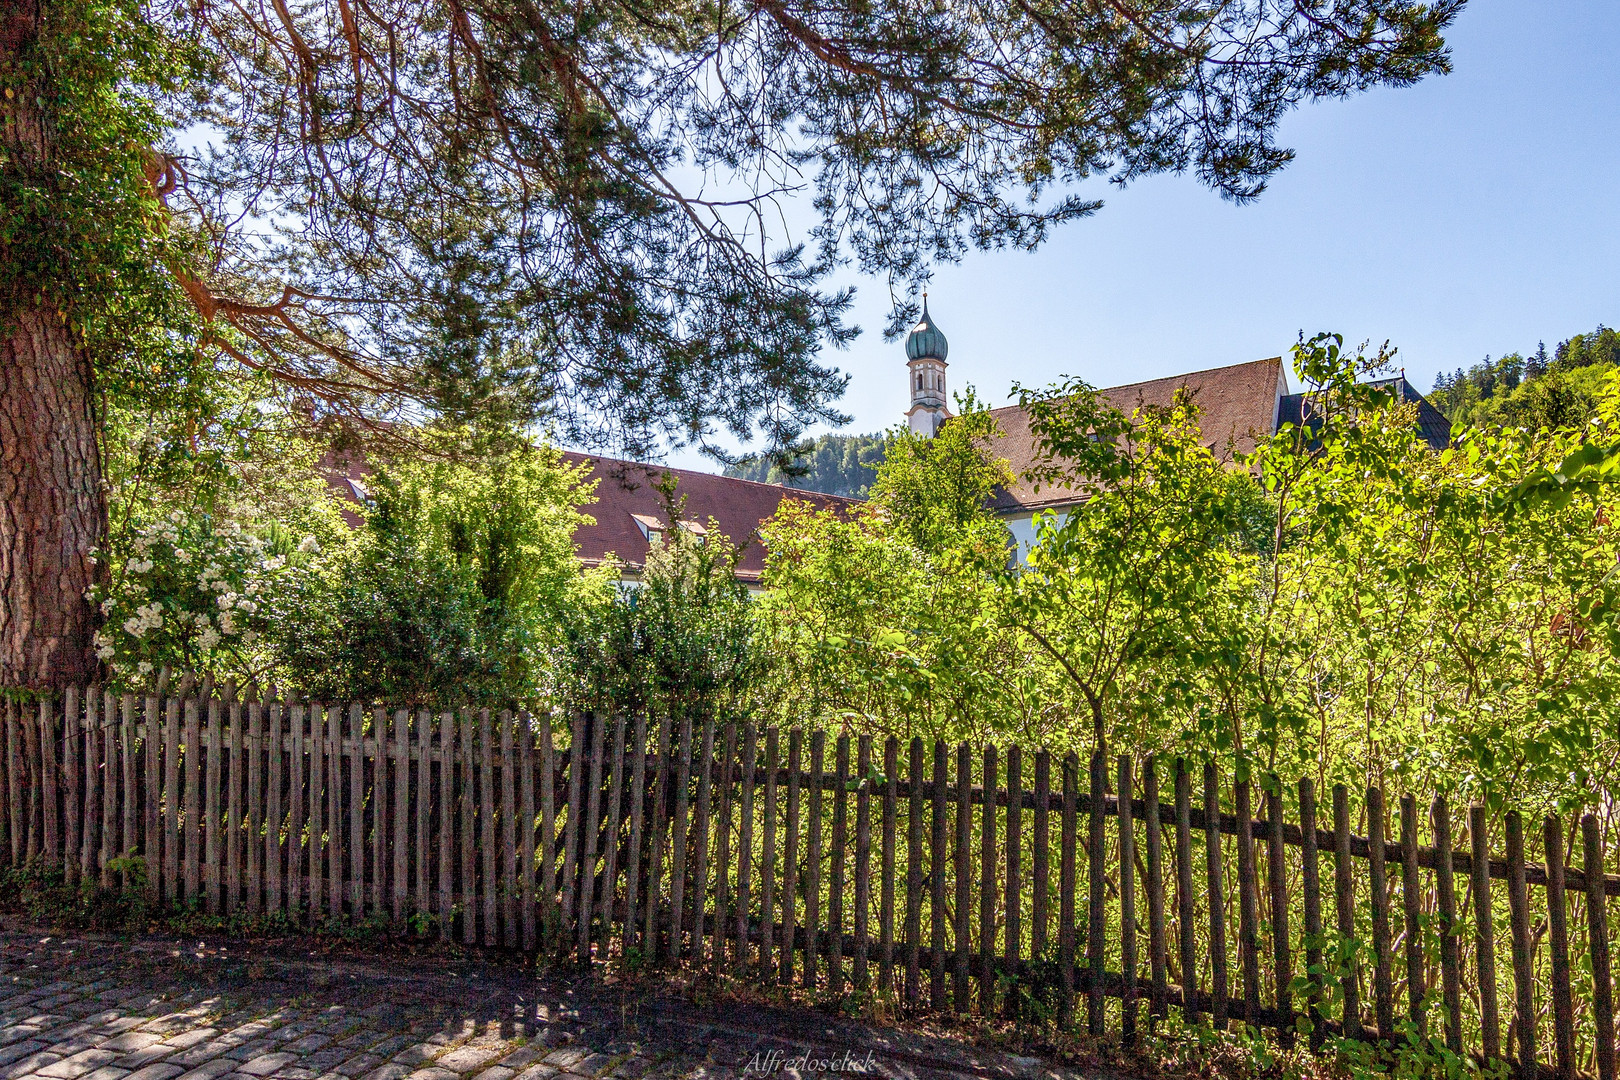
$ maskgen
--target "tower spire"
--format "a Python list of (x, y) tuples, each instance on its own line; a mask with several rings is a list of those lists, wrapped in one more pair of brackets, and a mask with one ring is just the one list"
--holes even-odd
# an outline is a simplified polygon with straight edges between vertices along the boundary
[(906, 341), (911, 407), (907, 413), (908, 425), (913, 432), (932, 437), (950, 415), (947, 404), (945, 371), (947, 366), (948, 342), (932, 321), (928, 306), (928, 293), (923, 294), (923, 308), (920, 319)]

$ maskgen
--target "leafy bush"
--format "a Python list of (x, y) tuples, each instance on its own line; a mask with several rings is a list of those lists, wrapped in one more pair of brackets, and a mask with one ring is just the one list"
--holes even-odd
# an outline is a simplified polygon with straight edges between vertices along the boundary
[(552, 677), (549, 661), (567, 626), (606, 600), (608, 570), (583, 574), (571, 537), (589, 497), (580, 469), (565, 467), (550, 448), (525, 448), (466, 460), (394, 461), (373, 477), (375, 500), (353, 541), (306, 569), (268, 612), (277, 630), (274, 643), (278, 676), (311, 695), (429, 705), (535, 706), (547, 695)]
[(586, 608), (566, 628), (561, 655), (562, 699), (571, 706), (603, 714), (645, 713), (695, 721), (743, 717), (756, 701), (764, 668), (748, 589), (734, 574), (741, 553), (711, 519), (704, 534), (683, 528), (685, 499), (675, 500), (673, 483), (667, 482), (659, 486), (665, 497), (666, 538), (650, 552), (639, 583), (626, 584), (608, 603)]
[(970, 396), (958, 400), (958, 414), (930, 440), (903, 430), (891, 431), (869, 502), (844, 510), (825, 510), (788, 499), (761, 532), (768, 549), (765, 593), (759, 601), (761, 630), (770, 659), (768, 709), (786, 723), (810, 720), (905, 736), (982, 737), (991, 732), (1038, 732), (1042, 710), (1031, 684), (1051, 677), (1029, 654), (1030, 642), (1011, 633), (999, 615), (998, 577), (1008, 562), (1009, 530), (985, 506), (995, 487), (1011, 479), (1006, 466), (985, 448), (995, 429), (991, 415)]
[(116, 563), (107, 585), (94, 587), (91, 600), (98, 603), (106, 624), (97, 635), (98, 654), (121, 684), (147, 684), (161, 668), (247, 676), (252, 673), (267, 623), (262, 607), (285, 586), (295, 562), (320, 551), (312, 534), (294, 544), (281, 530), (267, 530), (270, 540), (235, 521), (221, 521), (208, 514), (186, 515), (176, 511), (136, 530), (126, 556)]

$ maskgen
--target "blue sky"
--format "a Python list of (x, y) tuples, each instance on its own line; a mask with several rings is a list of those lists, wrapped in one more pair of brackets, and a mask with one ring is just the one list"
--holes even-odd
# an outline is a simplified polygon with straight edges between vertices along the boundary
[[(1093, 217), (1067, 226), (1036, 253), (990, 252), (938, 270), (930, 291), (932, 313), (949, 340), (952, 389), (971, 383), (994, 404), (1004, 403), (1013, 380), (1035, 385), (1072, 374), (1103, 387), (1284, 353), (1300, 332), (1340, 331), (1350, 342), (1390, 340), (1414, 384), (1427, 391), (1436, 373), (1547, 342), (1620, 319), (1620, 62), (1620, 4), (1604, 0), (1472, 0), (1449, 34), (1455, 71), (1419, 84), (1306, 106), (1284, 122), (1279, 141), (1298, 155), (1255, 204), (1233, 206), (1188, 177), (1157, 177), (1123, 190), (1097, 188), (1106, 205)], [(879, 281), (859, 278), (855, 319), (865, 331), (852, 348), (829, 357), (852, 377), (842, 408), (855, 417), (845, 432), (878, 431), (899, 421), (907, 403), (902, 346), (881, 339), (888, 296)], [(713, 470), (696, 452), (678, 451), (669, 463)]]

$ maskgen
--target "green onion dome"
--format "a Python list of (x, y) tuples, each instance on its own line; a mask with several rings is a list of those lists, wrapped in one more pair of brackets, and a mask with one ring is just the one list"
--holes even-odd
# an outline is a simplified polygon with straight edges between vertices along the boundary
[(946, 337), (933, 323), (929, 314), (925, 293), (924, 302), (924, 309), (920, 320), (908, 337), (906, 343), (906, 354), (909, 362), (926, 358), (945, 361), (948, 354), (948, 343)]

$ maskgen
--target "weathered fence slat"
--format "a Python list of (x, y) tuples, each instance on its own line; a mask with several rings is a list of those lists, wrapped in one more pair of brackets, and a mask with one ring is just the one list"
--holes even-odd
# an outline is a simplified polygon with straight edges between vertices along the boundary
[(291, 710), (292, 736), (288, 771), (290, 782), (286, 884), (288, 891), (288, 911), (293, 920), (302, 921), (308, 880), (305, 876), (305, 847), (311, 815), (313, 794), (308, 789), (309, 776), (305, 755), (309, 748), (306, 741), (308, 713), (305, 706), (295, 705)]
[[(163, 899), (171, 903), (181, 900), (180, 888), (183, 878), (180, 863), (180, 843), (181, 777), (179, 758), (182, 703), (179, 698), (171, 697), (166, 700), (163, 719), (162, 743), (163, 779), (162, 814), (163, 842)], [(54, 801), (54, 770), (45, 774), (46, 797)], [(47, 825), (47, 851), (52, 847), (54, 823)]]
[(391, 801), (388, 795), (388, 757), (387, 744), (388, 714), (382, 706), (372, 709), (370, 725), (374, 753), (370, 758), (371, 795), (369, 801), (369, 818), (371, 826), (369, 904), (374, 915), (381, 916), (385, 910), (391, 910), (388, 884), (388, 857), (387, 822)]
[[(1078, 758), (1070, 751), (1063, 760), (1060, 859), (1059, 961), (1061, 982), (1060, 1021), (1064, 1026), (1072, 1025), (1074, 1008), (1076, 941), (1076, 916), (1074, 898), (1077, 885), (1077, 836)], [(991, 790), (986, 776), (986, 791)]]
[(435, 909), (434, 896), (430, 893), (431, 881), (430, 868), (433, 863), (434, 852), (430, 840), (430, 827), (434, 798), (434, 789), (432, 784), (431, 739), (432, 715), (427, 708), (418, 708), (416, 716), (416, 740), (414, 748), (415, 778), (412, 786), (415, 808), (415, 840), (412, 847), (414, 909), (420, 916), (429, 914)]
[(1284, 841), (1284, 814), (1281, 779), (1273, 773), (1268, 779), (1266, 796), (1268, 828), (1267, 835), (1267, 875), (1273, 949), (1272, 962), (1272, 980), (1281, 1040), (1285, 1047), (1292, 1046), (1294, 1041), (1295, 1016), (1291, 993), (1292, 965), (1290, 946), (1286, 851)]
[(1476, 955), (1476, 984), (1478, 988), (1482, 1052), (1487, 1061), (1500, 1058), (1499, 1023), (1495, 961), (1494, 932), (1488, 853), (1488, 842), (1486, 808), (1478, 803), (1470, 806), (1471, 883), (1474, 900)]
[(957, 1013), (966, 1013), (970, 1008), (971, 863), (972, 812), (971, 808), (972, 752), (967, 741), (957, 746), (957, 786), (955, 856), (955, 886), (956, 921), (954, 937), (953, 1007)]
[[(1343, 784), (1335, 784), (1332, 792), (1335, 863), (1335, 894), (1338, 929), (1342, 938), (1347, 940), (1355, 938), (1354, 880), (1350, 852), (1350, 832), (1348, 793)], [(1342, 1001), (1341, 1031), (1347, 1038), (1359, 1038), (1361, 1033), (1359, 985), (1359, 962), (1353, 953), (1344, 965), (1340, 981)]]
[(1611, 955), (1603, 880), (1604, 862), (1598, 819), (1588, 812), (1582, 819), (1583, 849), (1583, 869), (1586, 882), (1589, 951), (1593, 981), (1593, 1016), (1596, 1035), (1595, 1057), (1599, 1080), (1616, 1080), (1616, 1062)]
[(765, 787), (763, 817), (763, 842), (761, 872), (761, 931), (757, 963), (762, 973), (771, 971), (776, 918), (775, 905), (777, 818), (777, 774), (780, 748), (778, 728), (773, 725), (766, 730), (765, 769)]
[(325, 769), (327, 788), (327, 827), (329, 831), (329, 841), (327, 846), (329, 867), (327, 877), (328, 899), (327, 907), (329, 919), (340, 920), (344, 911), (345, 881), (344, 865), (345, 861), (343, 806), (343, 752), (342, 729), (344, 711), (339, 705), (328, 706), (326, 717)]
[(1021, 814), (1022, 808), (1022, 751), (1016, 744), (1009, 747), (1006, 752), (1007, 796), (1004, 818), (1005, 832), (1004, 844), (1005, 860), (1004, 900), (1003, 905), (1004, 941), (1003, 950), (1005, 971), (1017, 973), (1020, 953), (1021, 933), (1020, 916), (1023, 897), (1022, 888)]
[[(536, 816), (534, 761), (534, 721), (525, 711), (519, 714), (517, 731), (518, 761), (520, 780), (518, 834), (518, 867), (521, 892), (519, 899), (521, 910), (521, 948), (528, 953), (534, 951), (538, 943), (535, 888)], [(447, 907), (449, 895), (447, 877), (450, 858), (448, 831), (441, 825), (440, 891), (443, 904)], [(645, 721), (637, 719), (637, 767), (644, 761), (640, 748)], [(625, 925), (625, 945), (633, 939), (633, 900)], [(634, 874), (635, 844), (639, 842), (639, 826), (632, 840), (632, 878)], [(441, 815), (449, 800), (447, 791), (440, 801)]]
[(86, 879), (93, 879), (96, 867), (93, 860), (100, 828), (100, 811), (99, 780), (101, 773), (100, 751), (99, 694), (95, 687), (88, 687), (85, 693), (82, 726), (74, 731), (73, 737), (83, 749), (80, 767), (83, 773), (83, 815), (78, 840), (78, 877)]
[[(501, 767), (500, 847), (499, 852), (502, 902), (500, 943), (509, 948), (516, 948), (521, 940), (517, 922), (519, 897), (518, 876), (516, 781), (516, 760), (514, 734), (514, 716), (510, 710), (503, 710), (499, 715)], [(425, 752), (422, 760), (423, 788), (425, 792), (428, 766)], [(418, 814), (418, 822), (426, 824), (426, 811)], [(622, 718), (620, 724), (620, 756), (622, 760)], [(607, 892), (611, 897), (612, 876), (610, 871)], [(614, 833), (610, 832), (610, 850), (614, 849), (613, 841)], [(604, 914), (611, 915), (611, 903)], [(608, 924), (604, 917), (604, 934)], [(425, 887), (423, 901), (426, 907)]]
[[(805, 834), (806, 848), (804, 924), (805, 944), (803, 954), (801, 984), (805, 990), (815, 993), (818, 982), (818, 957), (821, 922), (822, 804), (823, 779), (825, 764), (825, 732), (817, 730), (810, 735), (810, 775), (807, 796)], [(914, 937), (908, 935), (908, 942), (914, 942)]]
[(64, 875), (69, 882), (75, 881), (82, 824), (80, 814), (79, 733), (81, 729), (83, 701), (80, 688), (75, 686), (66, 689), (60, 740), (62, 747), (61, 763), (65, 790), (65, 821), (63, 855)]
[(829, 997), (836, 997), (842, 993), (844, 976), (842, 959), (843, 951), (844, 898), (847, 831), (847, 791), (849, 780), (849, 737), (847, 731), (839, 734), (835, 746), (835, 775), (832, 804), (830, 868), (827, 923), (828, 965), (827, 989)]
[[(604, 749), (605, 725), (599, 717), (589, 719), (589, 766), (579, 878), (578, 907), (576, 912), (577, 958), (582, 966), (591, 962), (593, 892), (596, 873), (597, 844), (601, 805), (601, 786)], [(484, 826), (484, 840), (486, 845), (485, 874), (486, 880), (493, 877), (492, 853), (494, 836), (492, 823)], [(486, 815), (493, 809), (487, 781), (484, 785), (484, 805)], [(486, 900), (486, 919), (492, 919), (494, 911), (493, 897)], [(486, 944), (491, 944), (489, 930), (486, 926)], [(584, 767), (586, 761), (581, 757), (579, 764)]]
[(787, 765), (788, 788), (786, 797), (784, 849), (782, 871), (782, 938), (780, 958), (777, 966), (778, 980), (782, 985), (791, 985), (794, 968), (794, 951), (798, 925), (796, 899), (798, 864), (800, 792), (800, 771), (802, 747), (802, 730), (794, 727), (789, 733), (789, 745)]
[(1518, 1076), (1523, 1080), (1535, 1080), (1537, 1073), (1537, 1047), (1532, 973), (1531, 934), (1526, 885), (1522, 819), (1517, 811), (1509, 811), (1505, 819), (1506, 848), (1509, 867), (1509, 903), (1515, 997), (1514, 1034)]
[(946, 1002), (946, 897), (948, 846), (947, 788), (948, 784), (948, 748), (944, 740), (936, 739), (934, 746), (933, 790), (929, 860), (931, 880), (930, 901), (931, 947), (930, 984), (930, 1007), (943, 1010)]
[(737, 730), (735, 722), (727, 722), (722, 733), (722, 757), (718, 764), (719, 800), (715, 829), (714, 890), (714, 924), (712, 930), (711, 967), (716, 976), (725, 971), (726, 938), (732, 924), (727, 912), (729, 902), (729, 879), (732, 868), (730, 851), (731, 817), (734, 804), (731, 793), (735, 764)]
[[(675, 815), (672, 823), (671, 896), (671, 911), (668, 926), (669, 945), (667, 955), (672, 962), (679, 962), (682, 955), (687, 877), (689, 873), (688, 850), (688, 826), (692, 731), (690, 717), (681, 720), (677, 755)], [(792, 953), (790, 944), (784, 947), (783, 962), (784, 972), (791, 972)], [(785, 891), (791, 905), (793, 892), (791, 882)], [(797, 756), (795, 752), (793, 768), (796, 776)], [(784, 982), (789, 979), (785, 973)]]
[(1088, 1030), (1093, 1037), (1102, 1036), (1104, 1029), (1104, 987), (1103, 983), (1106, 885), (1104, 861), (1105, 853), (1104, 815), (1103, 810), (1106, 782), (1106, 763), (1101, 752), (1093, 752), (1090, 763), (1089, 816), (1087, 855), (1088, 878), (1087, 988), (1088, 994)]
[[(922, 796), (924, 777), (924, 744), (920, 737), (913, 737), (909, 749), (909, 792), (907, 826), (906, 910), (904, 931), (906, 972), (905, 999), (910, 1006), (918, 1005), (921, 995), (920, 952), (923, 861)], [(813, 764), (813, 776), (819, 774), (819, 768)]]
[[(476, 865), (477, 837), (475, 830), (477, 807), (477, 790), (474, 779), (478, 774), (474, 754), (474, 726), (470, 710), (462, 709), (459, 714), (460, 726), (460, 794), (458, 802), (459, 818), (460, 861), (459, 872), (461, 902), (462, 942), (470, 946), (478, 943), (478, 895)], [(565, 905), (563, 919), (568, 918)], [(379, 750), (379, 768), (382, 761)], [(572, 817), (570, 827), (575, 827)]]
[(1461, 1019), (1461, 963), (1457, 937), (1460, 926), (1458, 919), (1453, 868), (1450, 811), (1444, 796), (1437, 796), (1431, 807), (1431, 827), (1437, 849), (1446, 854), (1436, 862), (1436, 898), (1440, 944), (1443, 1006), (1445, 1010), (1445, 1039), (1447, 1047), (1452, 1053), (1462, 1053)]
[(1379, 1036), (1384, 1039), (1392, 1038), (1394, 1028), (1393, 986), (1387, 874), (1386, 869), (1386, 817), (1382, 790), (1371, 786), (1367, 791), (1368, 838), (1370, 846), (1369, 871), (1369, 890), (1371, 905), (1374, 954), (1374, 990), (1375, 1012)]
[(657, 754), (652, 803), (652, 820), (648, 838), (649, 855), (646, 874), (643, 950), (648, 959), (656, 959), (660, 954), (657, 917), (662, 905), (664, 893), (662, 883), (668, 825), (669, 764), (671, 732), (669, 718), (661, 718), (657, 730)]
[[(623, 777), (625, 765), (626, 719), (621, 715), (614, 724), (612, 747), (607, 764), (609, 771), (609, 791), (607, 801), (603, 882), (600, 910), (603, 958), (606, 958), (607, 942), (614, 924), (618, 873), (619, 835), (622, 809)], [(510, 817), (510, 786), (508, 782), (508, 812)], [(510, 759), (510, 751), (506, 750), (503, 742), (503, 753)]]
[[(486, 707), (478, 712), (479, 804), (479, 852), (480, 856), (479, 893), (481, 904), (482, 943), (486, 948), (498, 944), (498, 894), (496, 809), (495, 768), (496, 744), (491, 713)], [(588, 893), (582, 906), (583, 923), (588, 927), (589, 900)], [(588, 960), (588, 948), (580, 959)]]
[(42, 698), (38, 714), (40, 725), (35, 744), (40, 749), (38, 770), (43, 777), (43, 804), (42, 809), (45, 865), (55, 867), (61, 864), (60, 806), (58, 742), (54, 735), (55, 726), (52, 719), (52, 705), (48, 699)]
[(1251, 788), (1249, 779), (1238, 779), (1234, 787), (1234, 803), (1239, 822), (1239, 832), (1237, 837), (1239, 893), (1239, 944), (1243, 977), (1244, 1023), (1252, 1027), (1258, 1026), (1260, 1001), (1259, 982), (1258, 895), (1257, 867), (1254, 845)]
[(24, 790), (19, 742), (20, 725), (17, 717), (18, 705), (12, 701), (6, 701), (5, 707), (6, 751), (6, 767), (9, 805), (8, 824), (11, 846), (11, 861), (14, 866), (22, 863), (24, 856), (23, 794)]
[[(749, 919), (752, 894), (753, 826), (755, 810), (755, 776), (758, 750), (756, 728), (751, 722), (744, 725), (742, 756), (740, 760), (741, 776), (741, 800), (736, 895), (736, 916), (733, 951), (731, 961), (733, 974), (740, 975), (747, 959)], [(858, 873), (861, 859), (857, 858)]]
[(1548, 816), (1544, 822), (1544, 857), (1548, 880), (1546, 893), (1555, 1029), (1556, 1070), (1560, 1080), (1573, 1080), (1575, 1071), (1574, 1018), (1570, 979), (1570, 964), (1566, 906), (1562, 823), (1557, 816)]
[(1138, 1016), (1137, 997), (1137, 932), (1135, 894), (1135, 840), (1133, 814), (1134, 784), (1133, 762), (1129, 755), (1120, 755), (1117, 768), (1119, 855), (1119, 884), (1121, 934), (1121, 971), (1123, 979), (1121, 1036), (1128, 1045), (1136, 1041)]
[(1050, 885), (1049, 812), (1051, 803), (1050, 782), (1050, 752), (1043, 748), (1037, 752), (1035, 763), (1035, 808), (1032, 825), (1032, 855), (1031, 956), (1045, 957), (1050, 923)]
[(226, 813), (224, 841), (226, 859), (224, 905), (229, 914), (241, 909), (243, 880), (242, 859), (245, 838), (242, 801), (244, 777), (245, 738), (243, 705), (233, 698), (226, 715), (228, 748), (226, 763)]
[[(248, 706), (246, 818), (247, 822), (246, 849), (247, 876), (246, 889), (246, 910), (250, 918), (258, 916), (265, 901), (265, 817), (263, 767), (263, 735), (265, 706), (255, 699)], [(133, 799), (128, 799), (125, 806), (126, 828), (133, 819)], [(126, 778), (130, 776), (128, 756), (125, 757)], [(126, 739), (130, 727), (126, 722)]]
[[(365, 795), (366, 790), (364, 740), (365, 714), (361, 704), (353, 702), (348, 711), (348, 723), (352, 748), (349, 763), (349, 788), (348, 863), (351, 880), (349, 890), (351, 910), (357, 920), (363, 916), (367, 900), (365, 884), (366, 870)], [(447, 937), (450, 929), (448, 906), (442, 924)], [(448, 841), (450, 832), (447, 822), (443, 830)]]
[(858, 991), (865, 992), (870, 989), (870, 973), (871, 833), (872, 737), (864, 733), (858, 737), (856, 768), (856, 866), (855, 897), (853, 984)]
[(1152, 1002), (1150, 1012), (1150, 1024), (1155, 1024), (1167, 1012), (1168, 963), (1165, 918), (1165, 901), (1163, 867), (1163, 838), (1157, 768), (1150, 756), (1144, 764), (1142, 777), (1145, 806), (1145, 835), (1147, 843), (1146, 885), (1149, 914), (1149, 947)]
[[(101, 884), (111, 887), (112, 877), (109, 865), (112, 859), (122, 854), (128, 841), (120, 841), (121, 833), (119, 787), (122, 774), (122, 761), (118, 743), (119, 719), (116, 700), (111, 689), (104, 691), (102, 725), (102, 823), (100, 852)], [(238, 878), (234, 870), (231, 875), (233, 882)]]
[(1198, 973), (1195, 940), (1192, 857), (1191, 844), (1190, 777), (1185, 759), (1177, 757), (1175, 766), (1176, 847), (1180, 976), (1182, 983), (1182, 1007), (1184, 1020), (1189, 1023), (1197, 1022), (1199, 1011), (1197, 996)]
[(1205, 763), (1203, 775), (1204, 804), (1203, 811), (1206, 839), (1206, 864), (1212, 987), (1212, 1015), (1216, 1029), (1225, 1029), (1228, 1016), (1228, 990), (1225, 897), (1217, 772), (1213, 763)]
[(308, 711), (308, 735), (306, 743), (309, 781), (308, 804), (309, 810), (308, 917), (311, 925), (318, 924), (325, 899), (324, 859), (326, 854), (325, 833), (327, 821), (326, 809), (327, 781), (325, 766), (325, 706), (317, 703)]
[[(704, 722), (701, 732), (697, 799), (692, 838), (691, 929), (691, 955), (694, 966), (701, 966), (705, 952), (705, 913), (709, 883), (709, 839), (712, 809), (715, 722), (711, 719)], [(819, 779), (821, 770), (820, 741), (822, 733), (817, 731), (814, 745), (814, 790), (819, 796)], [(814, 988), (814, 969), (813, 950), (806, 950), (805, 971), (805, 987)], [(812, 869), (819, 871), (819, 849), (813, 849), (811, 856)], [(810, 886), (812, 906), (816, 893), (817, 879), (811, 879)], [(815, 922), (813, 913), (806, 920), (813, 929)], [(813, 800), (814, 809), (819, 813), (819, 798)], [(815, 842), (819, 842), (819, 826), (814, 832)]]
[[(390, 900), (390, 916), (396, 924), (402, 923), (410, 908), (408, 868), (411, 847), (409, 814), (411, 793), (409, 741), (410, 715), (408, 710), (400, 709), (393, 713), (391, 746), (379, 737), (379, 771), (389, 771), (392, 798), (389, 814), (388, 835), (391, 875)], [(385, 760), (391, 760), (391, 766), (385, 764)]]
[(891, 991), (894, 984), (894, 890), (896, 879), (897, 816), (898, 794), (898, 739), (891, 734), (885, 741), (883, 773), (885, 780), (883, 804), (880, 903), (880, 987)]
[(266, 911), (272, 915), (285, 911), (285, 891), (283, 887), (284, 855), (283, 850), (284, 819), (283, 812), (284, 755), (283, 743), (285, 708), (281, 702), (272, 702), (269, 707), (265, 746), (268, 756), (266, 803), (265, 850), (267, 885)]
[(1303, 913), (1305, 922), (1305, 959), (1310, 985), (1307, 1007), (1312, 1027), (1310, 1041), (1313, 1050), (1320, 1050), (1324, 1042), (1323, 1014), (1320, 1007), (1325, 992), (1323, 958), (1324, 925), (1321, 908), (1320, 866), (1318, 845), (1316, 792), (1314, 782), (1309, 778), (1303, 778), (1297, 783), (1302, 835), (1302, 860)]
[[(556, 851), (555, 758), (550, 719), (540, 722), (539, 741), (540, 798), (541, 811), (540, 854), (541, 872), (539, 912), (542, 944), (549, 949), (555, 947), (561, 920), (557, 910)], [(655, 939), (649, 921), (648, 941), (650, 946)]]
[(201, 749), (205, 756), (204, 837), (205, 911), (210, 914), (220, 913), (222, 904), (222, 865), (220, 846), (220, 793), (221, 767), (224, 754), (221, 717), (222, 703), (217, 699), (210, 699), (207, 703), (208, 714), (206, 743)]
[(648, 861), (645, 873), (645, 911), (643, 917), (643, 952), (649, 960), (658, 958), (659, 946), (657, 917), (663, 902), (662, 876), (665, 858), (668, 815), (668, 801), (670, 741), (670, 726), (667, 717), (658, 722), (656, 738), (657, 757), (651, 803), (652, 815), (647, 839)]
[[(996, 902), (995, 877), (996, 854), (995, 819), (997, 752), (993, 745), (987, 745), (983, 751), (981, 781), (984, 796), (981, 803), (979, 929), (979, 1003), (981, 1015), (990, 1015), (994, 1008), (995, 975), (993, 961), (993, 947)], [(1072, 878), (1067, 887), (1072, 890), (1074, 883)]]
[(1408, 793), (1402, 797), (1400, 806), (1401, 836), (1402, 891), (1407, 983), (1408, 1019), (1417, 1037), (1422, 1039), (1427, 1033), (1425, 1003), (1425, 966), (1418, 859), (1418, 820), (1416, 799)]
[[(621, 942), (621, 963), (626, 969), (637, 942), (637, 917), (642, 867), (641, 855), (645, 838), (645, 815), (647, 736), (645, 716), (638, 714), (631, 737), (632, 756), (631, 763), (630, 814), (625, 910)], [(525, 819), (532, 826), (532, 798), (523, 811)], [(656, 899), (649, 889), (649, 906), (655, 905)]]

